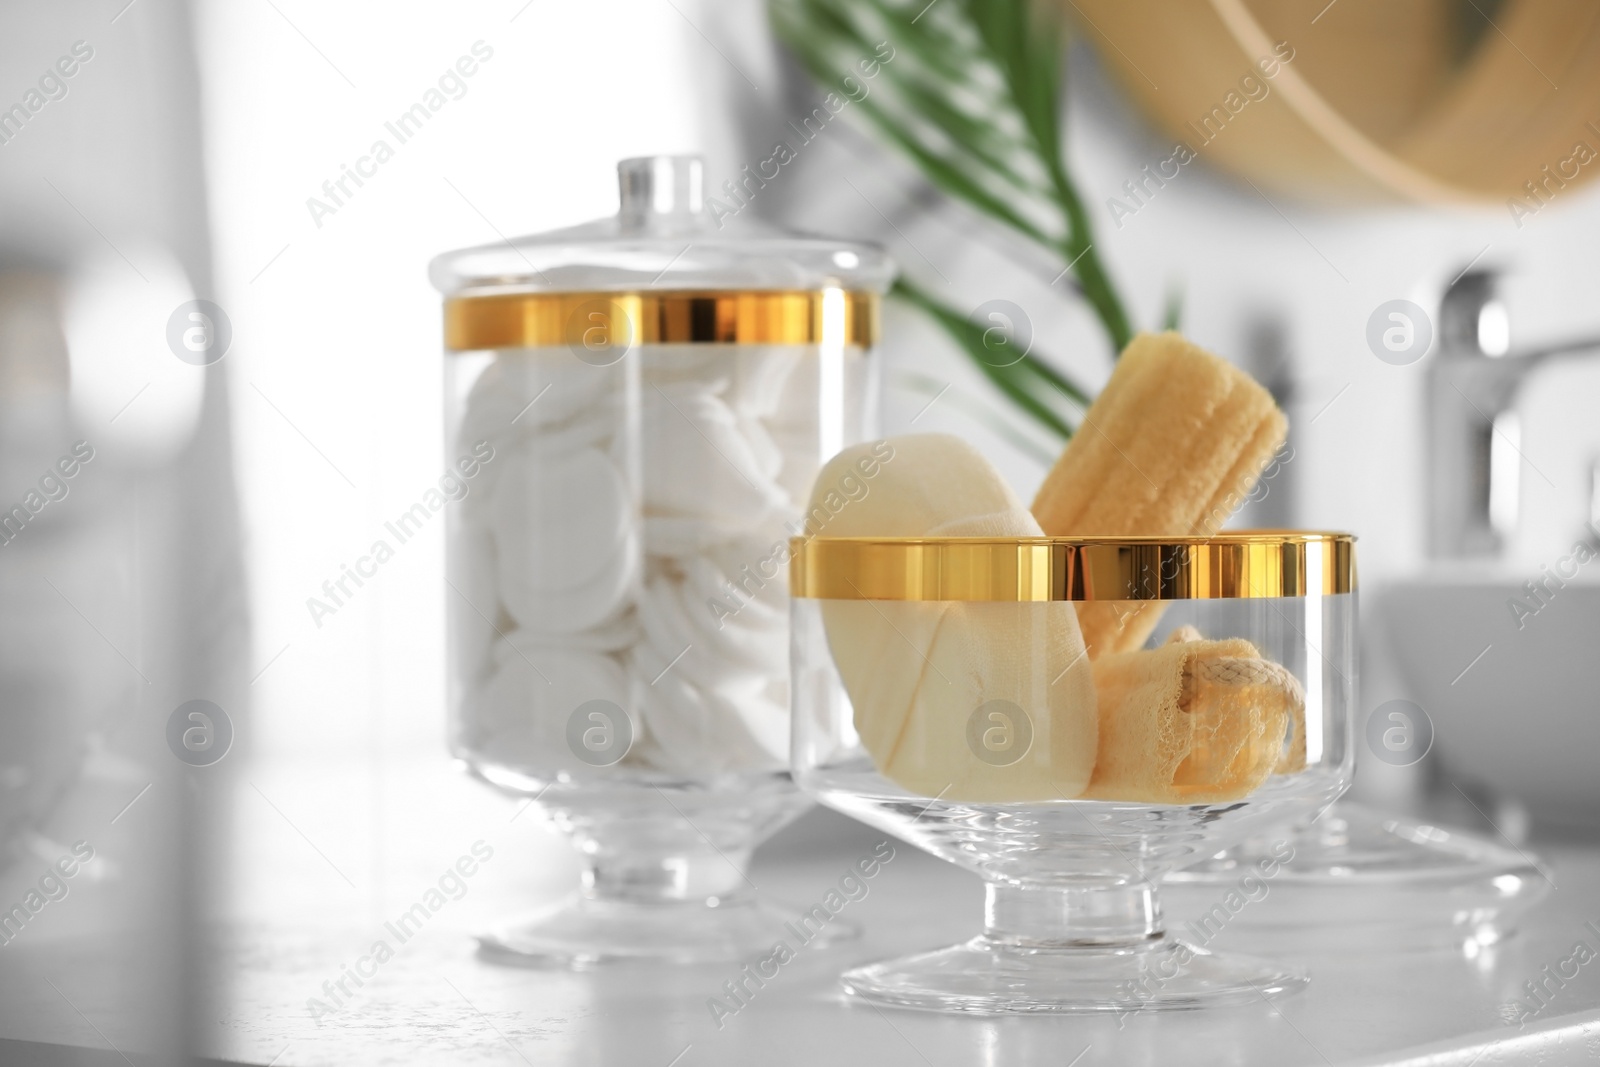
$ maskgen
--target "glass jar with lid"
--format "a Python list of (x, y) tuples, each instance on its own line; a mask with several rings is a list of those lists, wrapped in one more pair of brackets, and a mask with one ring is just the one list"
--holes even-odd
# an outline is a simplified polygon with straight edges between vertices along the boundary
[(806, 806), (788, 774), (789, 718), (787, 571), (789, 538), (817, 532), (828, 516), (803, 513), (820, 463), (876, 431), (878, 302), (894, 271), (883, 252), (860, 244), (783, 233), (742, 217), (717, 219), (707, 209), (701, 160), (685, 156), (623, 160), (619, 215), (569, 229), (446, 254), (433, 261), (430, 277), (444, 295), (447, 457), (460, 488), (448, 525), (450, 749), (474, 774), (511, 794), (528, 797), (570, 836), (587, 864), (582, 887), (564, 903), (484, 936), (488, 953), (571, 964), (614, 958), (733, 959), (769, 942), (788, 914), (754, 895), (745, 870), (752, 848)]

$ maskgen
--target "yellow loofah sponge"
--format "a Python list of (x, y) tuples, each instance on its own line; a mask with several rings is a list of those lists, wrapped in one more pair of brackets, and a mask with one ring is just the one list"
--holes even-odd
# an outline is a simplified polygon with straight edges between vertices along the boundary
[[(1288, 424), (1266, 391), (1240, 369), (1169, 332), (1137, 335), (1123, 353), (1111, 377), (1038, 492), (1031, 510), (1046, 533), (1055, 536), (1208, 536), (1216, 532), (1252, 490), (1260, 474), (1285, 439)], [(1092, 658), (1142, 647), (1161, 617), (1158, 605), (1108, 602), (1079, 605), (1079, 621)]]
[[(1295, 676), (1280, 665), (1262, 659), (1253, 645), (1242, 639), (1204, 641), (1192, 627), (1182, 627), (1160, 648), (1104, 655), (1092, 663), (1100, 710), (1099, 750), (1094, 774), (1085, 797), (1096, 799), (1189, 804), (1227, 802), (1253, 793), (1274, 770), (1288, 772), (1304, 767), (1304, 694)], [(1286, 754), (1283, 745), (1292, 724), (1292, 748)]]

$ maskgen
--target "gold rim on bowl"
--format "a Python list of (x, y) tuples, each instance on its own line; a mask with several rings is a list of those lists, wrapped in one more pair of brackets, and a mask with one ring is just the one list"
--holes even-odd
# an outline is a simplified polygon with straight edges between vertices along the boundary
[(863, 600), (1040, 602), (1055, 601), (1134, 601), (1295, 597), (1349, 593), (1357, 588), (1353, 534), (1291, 530), (1240, 530), (1203, 537), (1095, 537), (947, 538), (795, 537), (790, 542), (790, 593), (797, 598)]

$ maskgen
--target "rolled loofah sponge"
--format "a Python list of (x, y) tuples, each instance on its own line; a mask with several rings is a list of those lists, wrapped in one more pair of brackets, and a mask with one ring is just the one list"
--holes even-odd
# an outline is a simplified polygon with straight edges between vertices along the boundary
[[(1031, 509), (1046, 533), (1055, 536), (1208, 536), (1219, 530), (1236, 507), (1251, 493), (1259, 476), (1285, 438), (1288, 424), (1268, 393), (1247, 374), (1171, 332), (1137, 335), (1121, 356), (1113, 374), (1039, 490)], [(1142, 647), (1160, 619), (1159, 605), (1093, 601), (1079, 606), (1080, 624), (1092, 658)]]
[[(1273, 771), (1291, 772), (1304, 766), (1304, 695), (1297, 679), (1284, 667), (1261, 658), (1254, 646), (1242, 639), (1206, 641), (1191, 627), (1182, 627), (1160, 648), (1104, 655), (1092, 663), (1100, 710), (1098, 759), (1086, 798), (1157, 803), (1197, 804), (1236, 801), (1257, 789)], [(1293, 738), (1287, 754), (1284, 743), (1292, 724)]]

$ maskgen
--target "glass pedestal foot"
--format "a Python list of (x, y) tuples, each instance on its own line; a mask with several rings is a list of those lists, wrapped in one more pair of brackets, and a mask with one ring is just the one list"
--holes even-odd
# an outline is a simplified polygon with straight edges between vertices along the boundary
[(1274, 961), (1210, 952), (1164, 933), (1152, 886), (1143, 882), (1117, 886), (1051, 887), (987, 886), (986, 927), (983, 935), (958, 945), (849, 970), (840, 979), (848, 993), (876, 1004), (924, 1010), (988, 1015), (1103, 1012), (1125, 1014), (1246, 1003), (1303, 988), (1309, 980), (1303, 971)]
[(926, 1010), (994, 1015), (1005, 1014), (1098, 1012), (1133, 1013), (1142, 1011), (1194, 1009), (1215, 1005), (1260, 1002), (1262, 998), (1303, 988), (1309, 980), (1304, 973), (1283, 965), (1246, 956), (1217, 955), (1166, 936), (1140, 947), (1021, 947), (979, 936), (966, 943), (848, 971), (841, 978), (847, 991), (873, 1003)]
[(490, 961), (523, 965), (579, 967), (617, 961), (654, 961), (679, 963), (736, 962), (767, 954), (777, 940), (820, 947), (859, 937), (859, 928), (819, 907), (805, 913), (759, 894), (747, 875), (749, 851), (684, 851), (668, 856), (641, 855), (638, 849), (597, 859), (591, 855), (580, 890), (547, 909), (506, 922), (479, 936), (480, 955)]
[(768, 952), (777, 940), (822, 947), (859, 937), (859, 928), (838, 916), (822, 924), (815, 917), (753, 894), (695, 901), (651, 902), (598, 898), (578, 893), (549, 909), (499, 926), (479, 936), (479, 954), (489, 961), (516, 965), (577, 967), (620, 961), (648, 961), (677, 963), (740, 962)]

